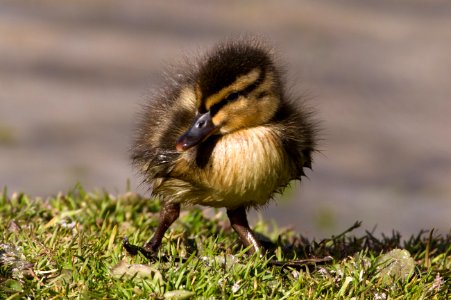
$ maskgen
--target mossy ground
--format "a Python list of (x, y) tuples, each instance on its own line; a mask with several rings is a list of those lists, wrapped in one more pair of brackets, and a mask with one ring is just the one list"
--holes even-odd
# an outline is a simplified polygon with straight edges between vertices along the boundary
[[(123, 237), (128, 236), (131, 243), (142, 244), (149, 238), (158, 221), (159, 202), (130, 192), (123, 195), (113, 196), (103, 192), (88, 193), (78, 186), (70, 192), (46, 199), (32, 198), (22, 194), (9, 195), (6, 189), (0, 197), (0, 299), (38, 299), (95, 298), (110, 299), (197, 298), (316, 299), (450, 299), (451, 236), (424, 232), (403, 241), (397, 233), (377, 239), (369, 232), (360, 237), (352, 236), (352, 230), (357, 224), (341, 235), (318, 242), (308, 240), (293, 231), (275, 228), (260, 220), (253, 228), (267, 240), (268, 258), (247, 257), (229, 226), (224, 213), (220, 210), (213, 216), (206, 216), (201, 209), (195, 208), (184, 211), (166, 235), (160, 252), (168, 261), (149, 262), (142, 256), (131, 257), (123, 249), (121, 243)], [(331, 262), (297, 268), (268, 266), (270, 257), (282, 260), (333, 257)], [(405, 249), (409, 260), (395, 259), (392, 266), (388, 266), (385, 253), (398, 248)], [(124, 264), (132, 273), (118, 270)]]

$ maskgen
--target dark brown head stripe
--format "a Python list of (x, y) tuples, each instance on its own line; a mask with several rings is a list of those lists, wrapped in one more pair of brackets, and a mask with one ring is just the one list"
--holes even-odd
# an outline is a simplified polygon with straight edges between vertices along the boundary
[(205, 99), (236, 81), (237, 78), (248, 73), (257, 68), (261, 70), (261, 76), (264, 76), (265, 71), (271, 64), (271, 59), (265, 51), (257, 47), (247, 44), (242, 43), (240, 44), (224, 45), (217, 48), (204, 64), (202, 64), (198, 72), (197, 81), (202, 94), (201, 104), (199, 110), (206, 110), (205, 105)]

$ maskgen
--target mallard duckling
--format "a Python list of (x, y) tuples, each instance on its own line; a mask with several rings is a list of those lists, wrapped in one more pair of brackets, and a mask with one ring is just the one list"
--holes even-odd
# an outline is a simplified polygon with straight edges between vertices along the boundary
[(160, 222), (153, 237), (142, 247), (132, 246), (125, 239), (124, 246), (131, 254), (140, 251), (148, 257), (153, 257), (160, 247), (165, 232), (178, 217), (181, 205), (200, 205), (225, 208), (232, 227), (238, 234), (243, 244), (253, 252), (262, 251), (261, 246), (248, 224), (246, 210), (251, 207), (258, 207), (267, 204), (274, 194), (281, 191), (292, 180), (299, 179), (304, 175), (303, 167), (311, 168), (311, 155), (315, 148), (315, 124), (310, 117), (310, 113), (285, 92), (281, 71), (275, 64), (271, 51), (258, 40), (238, 40), (221, 43), (196, 63), (187, 66), (184, 71), (171, 78), (167, 88), (147, 103), (132, 152), (133, 163), (142, 171), (153, 195), (161, 200)]

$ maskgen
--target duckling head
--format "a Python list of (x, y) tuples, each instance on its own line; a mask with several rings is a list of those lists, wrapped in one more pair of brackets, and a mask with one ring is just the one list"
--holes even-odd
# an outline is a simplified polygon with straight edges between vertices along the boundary
[(194, 76), (195, 93), (197, 112), (190, 128), (180, 136), (176, 143), (176, 150), (184, 151), (201, 143), (211, 136), (229, 134), (241, 129), (253, 127), (265, 124), (274, 116), (278, 109), (282, 98), (282, 88), (280, 82), (280, 76), (274, 65), (271, 55), (267, 49), (257, 43), (237, 42), (218, 46), (201, 64)]

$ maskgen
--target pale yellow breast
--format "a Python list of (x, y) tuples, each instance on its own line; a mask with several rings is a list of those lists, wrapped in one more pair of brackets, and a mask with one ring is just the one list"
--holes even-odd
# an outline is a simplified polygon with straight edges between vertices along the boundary
[(217, 193), (217, 197), (209, 197), (199, 204), (230, 207), (244, 205), (262, 205), (266, 203), (274, 191), (281, 186), (287, 184), (292, 177), (292, 170), (289, 159), (280, 141), (280, 133), (276, 127), (261, 126), (238, 131), (221, 137), (213, 151), (208, 164), (205, 168), (196, 170), (199, 176), (206, 185)]

